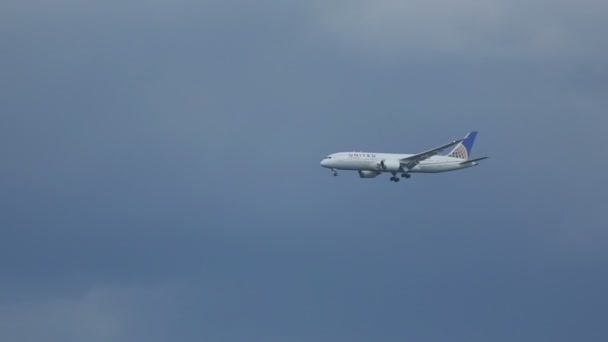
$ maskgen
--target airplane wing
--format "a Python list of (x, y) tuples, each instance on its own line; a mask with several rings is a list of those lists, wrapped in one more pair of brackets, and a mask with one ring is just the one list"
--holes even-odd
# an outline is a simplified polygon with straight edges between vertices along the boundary
[(417, 165), (422, 161), (427, 159), (440, 153), (444, 150), (461, 142), (466, 139), (460, 139), (454, 141), (450, 143), (436, 148), (420, 153), (410, 156), (406, 158), (400, 159), (400, 163), (406, 167), (407, 169), (411, 169)]

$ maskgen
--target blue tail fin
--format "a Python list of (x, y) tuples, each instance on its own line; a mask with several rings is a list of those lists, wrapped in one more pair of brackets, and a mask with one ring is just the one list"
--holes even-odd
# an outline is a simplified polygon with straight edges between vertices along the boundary
[(468, 133), (464, 140), (453, 149), (447, 156), (461, 159), (468, 160), (471, 154), (472, 148), (478, 131), (473, 131)]

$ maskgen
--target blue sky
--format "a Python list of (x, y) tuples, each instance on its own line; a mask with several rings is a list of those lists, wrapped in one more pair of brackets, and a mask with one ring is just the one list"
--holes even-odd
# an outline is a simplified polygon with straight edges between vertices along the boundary
[[(368, 0), (291, 3), (276, 1), (61, 1), (5, 1), (0, 7), (1, 56), (0, 175), (0, 339), (15, 341), (167, 341), (406, 341), (543, 341), (606, 341), (605, 313), (608, 267), (604, 144), (608, 87), (607, 5), (596, 1), (502, 1), (477, 2)], [(469, 130), (480, 130), (472, 156), (492, 156), (479, 167), (440, 175), (417, 175), (396, 185), (385, 178), (364, 180), (346, 172), (335, 178), (318, 164), (325, 155), (338, 151), (419, 152), (464, 136)]]

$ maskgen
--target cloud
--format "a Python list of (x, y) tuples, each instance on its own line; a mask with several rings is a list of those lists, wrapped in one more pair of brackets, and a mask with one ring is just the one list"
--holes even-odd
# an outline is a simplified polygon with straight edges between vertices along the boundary
[[(2, 145), (3, 164), (0, 174), (3, 237), (0, 243), (0, 341), (290, 340), (445, 340), (448, 336), (471, 341), (503, 338), (516, 330), (520, 341), (547, 339), (547, 330), (559, 338), (581, 339), (602, 332), (603, 322), (584, 322), (598, 314), (605, 284), (606, 237), (602, 212), (604, 160), (595, 152), (605, 139), (606, 78), (604, 4), (584, 0), (576, 4), (543, 0), (477, 2), (366, 0), (294, 3), (274, 0), (251, 4), (241, 1), (91, 1), (27, 2), (11, 0), (0, 5), (4, 54)], [(336, 179), (317, 164), (326, 153), (351, 149), (416, 152), (462, 135), (471, 128), (481, 133), (474, 155), (493, 157), (481, 167), (459, 173), (419, 176), (397, 187), (383, 178), (365, 182), (346, 172)], [(576, 169), (556, 162), (577, 155)], [(589, 251), (573, 258), (573, 245)], [(414, 57), (426, 63), (409, 63)]]
[(43, 301), (20, 303), (12, 305), (3, 305), (0, 309), (0, 339), (8, 341), (36, 341), (40, 340), (55, 341), (106, 341), (119, 339), (123, 333), (124, 325), (121, 316), (125, 314), (121, 309), (120, 299), (121, 293), (104, 289), (92, 289), (84, 294), (60, 299), (56, 298)]
[(590, 37), (599, 36), (597, 30), (607, 31), (601, 13), (606, 11), (606, 5), (596, 1), (571, 2), (538, 0), (526, 1), (491, 0), (482, 2), (469, 0), (456, 2), (448, 0), (418, 1), (379, 0), (318, 2), (316, 9), (319, 25), (343, 45), (372, 53), (428, 56), (434, 54), (491, 56), (505, 58), (547, 57), (553, 54), (582, 55), (597, 52), (597, 48)]
[[(165, 281), (161, 283), (99, 285), (66, 294), (43, 298), (33, 298), (5, 303), (0, 307), (0, 339), (4, 341), (93, 341), (162, 341), (183, 334), (171, 329), (184, 320), (184, 313), (190, 312), (189, 306), (198, 291), (205, 291), (204, 302), (218, 305), (213, 301), (208, 288), (199, 287), (195, 289), (175, 281)], [(193, 329), (196, 325), (185, 324), (184, 328)], [(209, 314), (203, 310), (205, 315)]]

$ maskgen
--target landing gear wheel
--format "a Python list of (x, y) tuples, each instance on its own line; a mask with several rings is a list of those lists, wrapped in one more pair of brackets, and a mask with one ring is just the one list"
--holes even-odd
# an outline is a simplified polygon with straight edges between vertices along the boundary
[(402, 177), (405, 177), (407, 179), (411, 178), (411, 175), (406, 173), (407, 174), (402, 174)]
[(333, 176), (338, 176), (338, 174), (339, 173), (335, 172), (334, 171)]

